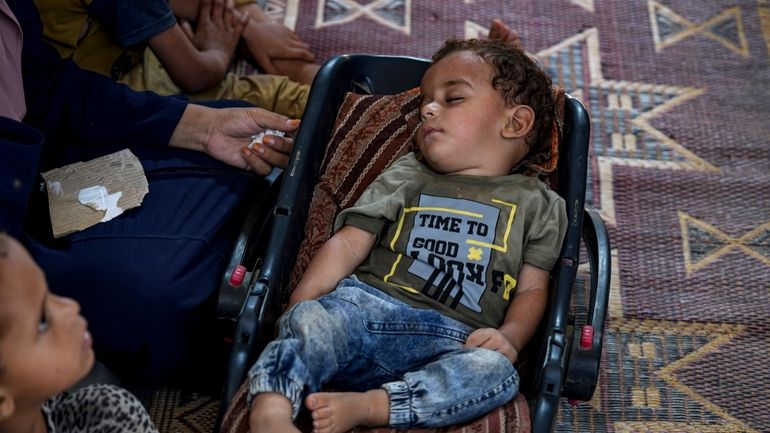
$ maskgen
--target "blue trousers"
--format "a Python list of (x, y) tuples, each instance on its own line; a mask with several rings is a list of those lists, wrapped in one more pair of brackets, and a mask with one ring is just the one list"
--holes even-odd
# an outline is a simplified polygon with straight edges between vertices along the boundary
[(362, 391), (381, 388), (388, 393), (390, 404), (389, 425), (394, 428), (431, 428), (451, 425), (474, 419), (512, 400), (518, 391), (519, 377), (511, 362), (500, 353), (483, 348), (464, 348), (463, 344), (472, 330), (470, 327), (431, 310), (413, 308), (353, 278), (342, 281), (334, 291), (314, 301), (301, 302), (285, 313), (279, 321), (279, 338), (268, 344), (249, 373), (250, 397), (262, 392), (275, 392), (285, 395), (292, 403), (295, 418), (298, 413), (305, 396), (328, 385), (337, 390)]
[[(129, 210), (112, 220), (55, 241), (40, 231), (50, 230), (45, 196), (28, 213), (26, 246), (45, 272), (52, 293), (74, 298), (79, 302), (92, 334), (97, 357), (112, 370), (120, 374), (157, 382), (179, 382), (194, 376), (199, 382), (202, 368), (209, 372), (213, 382), (217, 376), (215, 364), (222, 338), (213, 329), (212, 320), (217, 294), (234, 241), (242, 222), (240, 212), (261, 181), (256, 175), (221, 163), (202, 153), (149, 143), (138, 143), (129, 147), (141, 161), (149, 183), (149, 191), (140, 207)], [(121, 149), (106, 143), (98, 146), (67, 146), (59, 157), (59, 165), (93, 158)], [(216, 101), (215, 106), (248, 105), (235, 101)]]
[(238, 230), (243, 222), (237, 218), (239, 206), (245, 204), (257, 178), (252, 174), (208, 160), (205, 155), (169, 149), (152, 158), (147, 152), (135, 151), (142, 160), (149, 183), (149, 191), (140, 207), (133, 209), (106, 223), (101, 223), (57, 241), (28, 238), (27, 246), (46, 274), (52, 292), (75, 299), (81, 304), (82, 313), (89, 323), (97, 355), (112, 371), (153, 381), (175, 382), (201, 368), (211, 367), (218, 350), (211, 350), (222, 341), (212, 330), (212, 320), (218, 288)]

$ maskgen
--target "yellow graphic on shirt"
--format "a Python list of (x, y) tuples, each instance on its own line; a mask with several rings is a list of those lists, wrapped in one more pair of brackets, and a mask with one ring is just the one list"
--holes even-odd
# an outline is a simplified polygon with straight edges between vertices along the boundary
[(483, 250), (480, 248), (474, 247), (470, 247), (469, 250), (467, 257), (468, 260), (477, 261), (478, 261), (482, 260), (483, 256)]
[[(407, 208), (402, 211), (392, 240), (390, 244), (390, 249), (395, 252), (395, 247), (396, 243), (400, 237), (407, 214), (423, 211), (429, 211), (460, 215), (471, 218), (478, 219), (483, 219), (484, 215), (480, 213), (470, 212), (451, 208), (428, 206), (416, 206)], [(396, 287), (412, 293), (419, 293), (419, 291), (411, 287), (400, 285), (390, 281), (390, 279), (395, 273), (402, 258), (403, 254), (399, 253), (391, 268), (390, 272), (384, 276), (383, 281)]]
[[(397, 255), (382, 281), (388, 284), (414, 294), (421, 293), (455, 309), (461, 305), (474, 312), (481, 313), (480, 297), (491, 287), (496, 293), (498, 283), (507, 300), (517, 284), (514, 278), (501, 274), (490, 281), (489, 268), (495, 260), (491, 250), (507, 253), (517, 205), (496, 199), (484, 202), (469, 199), (444, 197), (422, 194), (416, 206), (404, 208), (396, 221), (388, 247)], [(423, 281), (418, 288), (399, 277), (403, 273), (407, 273)], [(503, 216), (508, 208), (508, 217)]]
[(510, 207), (511, 209), (502, 242), (502, 246), (492, 244), (478, 241), (474, 240), (466, 240), (469, 244), (481, 246), (497, 250), (504, 253), (507, 252), (508, 244), (508, 240), (517, 206), (516, 204), (508, 203), (497, 199), (493, 199), (492, 202), (495, 203)]
[(505, 273), (504, 278), (504, 287), (503, 300), (509, 300), (510, 294), (515, 288), (517, 284), (517, 280), (511, 276)]
[(419, 293), (418, 291), (410, 287), (397, 284), (389, 281), (390, 277), (394, 275), (403, 255), (404, 254), (399, 254), (393, 264), (389, 273), (384, 277), (384, 281), (392, 285), (400, 288), (406, 291), (413, 293)]

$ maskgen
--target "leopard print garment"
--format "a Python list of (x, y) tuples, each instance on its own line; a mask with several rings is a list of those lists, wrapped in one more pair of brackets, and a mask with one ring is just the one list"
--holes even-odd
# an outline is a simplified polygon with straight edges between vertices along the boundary
[(70, 392), (63, 392), (47, 400), (44, 404), (42, 410), (47, 423), (48, 433), (158, 433), (146, 410), (135, 396), (123, 388), (104, 384), (98, 384), (89, 386)]

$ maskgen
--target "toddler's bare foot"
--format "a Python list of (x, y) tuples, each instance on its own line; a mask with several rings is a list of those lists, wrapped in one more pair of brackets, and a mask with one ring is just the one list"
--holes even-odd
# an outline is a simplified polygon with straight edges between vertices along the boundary
[(387, 393), (382, 388), (361, 393), (351, 392), (329, 393), (315, 393), (308, 396), (306, 400), (306, 406), (312, 413), (314, 433), (345, 433), (357, 425), (372, 426), (384, 426), (388, 424), (389, 418), (389, 401)]
[(518, 33), (513, 30), (499, 19), (494, 19), (491, 24), (488, 36), (489, 39), (496, 39), (508, 43), (517, 48), (521, 48), (521, 41)]
[(251, 432), (260, 433), (301, 433), (292, 422), (292, 407), (290, 402), (285, 396), (275, 393), (263, 393), (256, 396), (253, 402), (249, 420), (249, 427)]

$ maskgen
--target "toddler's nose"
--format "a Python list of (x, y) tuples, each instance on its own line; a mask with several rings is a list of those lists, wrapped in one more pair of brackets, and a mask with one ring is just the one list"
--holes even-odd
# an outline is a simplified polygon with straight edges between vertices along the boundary
[(436, 115), (436, 105), (435, 101), (423, 105), (421, 108), (420, 113), (421, 111), (421, 117), (424, 119), (430, 117), (432, 117)]

